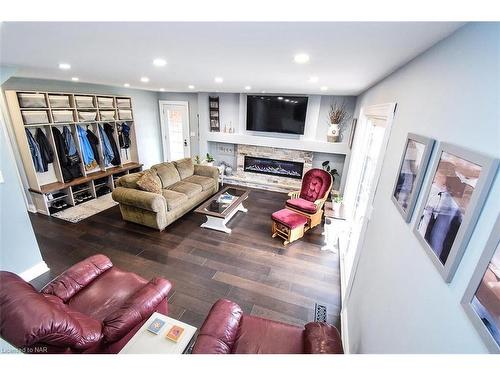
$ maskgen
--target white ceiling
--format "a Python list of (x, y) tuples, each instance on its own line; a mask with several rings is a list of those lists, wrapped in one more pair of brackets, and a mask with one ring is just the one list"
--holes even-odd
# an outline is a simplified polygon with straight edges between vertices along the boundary
[[(131, 87), (158, 91), (161, 87), (168, 91), (198, 91), (243, 92), (246, 85), (252, 86), (251, 92), (260, 92), (357, 95), (440, 40), (454, 32), (462, 23), (453, 22), (387, 23), (382, 22), (282, 23), (99, 23), (38, 23), (2, 23), (0, 31), (0, 64), (18, 67), (17, 76), (65, 80), (77, 77), (83, 82), (122, 86), (126, 81)], [(294, 63), (293, 56), (301, 51), (310, 54), (310, 61), (302, 65)], [(166, 59), (168, 64), (161, 68), (153, 66), (152, 61), (158, 57)], [(60, 70), (57, 65), (62, 62), (72, 64), (69, 71)], [(224, 77), (224, 81), (221, 85), (213, 82), (216, 76)], [(149, 83), (139, 82), (142, 75), (151, 78)], [(315, 83), (308, 82), (309, 76), (316, 76), (320, 79)], [(320, 91), (320, 86), (328, 86), (327, 92)], [(195, 85), (195, 90), (187, 89), (190, 84)]]

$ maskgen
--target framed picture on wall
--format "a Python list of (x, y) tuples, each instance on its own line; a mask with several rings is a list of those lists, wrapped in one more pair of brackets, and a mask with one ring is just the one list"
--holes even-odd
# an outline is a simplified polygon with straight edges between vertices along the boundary
[(392, 200), (407, 223), (410, 221), (421, 186), (433, 147), (435, 141), (433, 139), (410, 133), (407, 137), (400, 163), (396, 179), (392, 193)]
[(482, 255), (464, 295), (462, 300), (462, 304), (467, 314), (484, 340), (491, 352), (500, 353), (500, 214), (497, 219)]
[(448, 143), (442, 143), (439, 147), (431, 173), (431, 180), (426, 189), (420, 209), (414, 225), (414, 232), (417, 237), (446, 282), (450, 282), (460, 261), (480, 212), (498, 166), (498, 160)]

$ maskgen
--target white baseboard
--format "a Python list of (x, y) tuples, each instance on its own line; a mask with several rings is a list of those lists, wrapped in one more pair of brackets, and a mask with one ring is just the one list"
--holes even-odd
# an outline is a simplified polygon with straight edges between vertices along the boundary
[(28, 282), (32, 280), (50, 270), (46, 263), (43, 261), (30, 268), (19, 274), (19, 276), (23, 279)]
[(344, 354), (350, 354), (349, 338), (348, 331), (348, 324), (347, 311), (343, 308), (341, 311), (340, 317), (341, 325), (341, 337), (343, 346)]
[(34, 204), (28, 204), (28, 211), (33, 213), (37, 213), (37, 210)]

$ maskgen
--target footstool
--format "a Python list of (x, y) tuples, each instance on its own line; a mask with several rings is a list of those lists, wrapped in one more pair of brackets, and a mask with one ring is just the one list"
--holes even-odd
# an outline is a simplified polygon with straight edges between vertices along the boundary
[(272, 226), (272, 238), (279, 236), (285, 240), (283, 244), (285, 246), (290, 243), (294, 241), (303, 237), (308, 221), (306, 217), (294, 211), (285, 208), (280, 210), (273, 213), (272, 216), (273, 223)]

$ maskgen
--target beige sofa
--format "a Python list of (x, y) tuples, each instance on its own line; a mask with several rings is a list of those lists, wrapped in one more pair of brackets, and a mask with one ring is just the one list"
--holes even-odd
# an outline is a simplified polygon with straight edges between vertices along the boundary
[(112, 194), (113, 199), (119, 203), (122, 216), (124, 220), (144, 225), (156, 229), (162, 230), (170, 224), (194, 208), (217, 192), (219, 188), (218, 181), (218, 168), (201, 165), (194, 165), (190, 157), (176, 161), (157, 164), (150, 168), (162, 189), (162, 194), (158, 194), (140, 190), (137, 185), (138, 180), (144, 172), (130, 174), (119, 178)]

